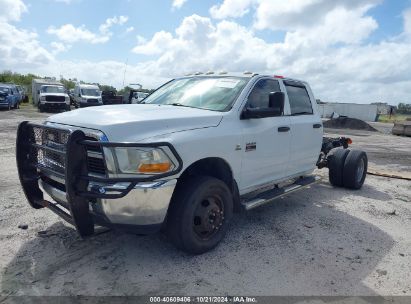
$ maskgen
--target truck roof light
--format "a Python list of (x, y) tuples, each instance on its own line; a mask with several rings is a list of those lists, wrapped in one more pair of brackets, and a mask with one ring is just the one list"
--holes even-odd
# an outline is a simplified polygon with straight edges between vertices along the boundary
[(246, 71), (245, 70), (244, 75), (252, 75), (253, 73), (254, 72)]
[(229, 74), (225, 71), (222, 71), (218, 74), (223, 75)]
[(207, 74), (205, 75), (211, 75), (215, 73), (213, 71), (209, 71), (205, 73)]
[(274, 75), (274, 78), (278, 78), (283, 79), (286, 77), (279, 75)]
[(205, 73), (199, 72), (197, 72), (193, 75), (201, 75)]

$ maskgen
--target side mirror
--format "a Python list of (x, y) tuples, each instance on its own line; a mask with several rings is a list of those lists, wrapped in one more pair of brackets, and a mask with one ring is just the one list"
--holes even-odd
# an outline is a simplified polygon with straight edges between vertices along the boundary
[(282, 116), (284, 111), (285, 95), (283, 92), (273, 92), (269, 94), (269, 108), (247, 108), (242, 112), (241, 119), (254, 119), (271, 117), (275, 117)]
[(274, 110), (276, 111), (277, 115), (274, 116), (279, 116), (283, 115), (284, 110), (285, 98), (285, 94), (282, 92), (271, 92), (269, 95), (269, 107)]

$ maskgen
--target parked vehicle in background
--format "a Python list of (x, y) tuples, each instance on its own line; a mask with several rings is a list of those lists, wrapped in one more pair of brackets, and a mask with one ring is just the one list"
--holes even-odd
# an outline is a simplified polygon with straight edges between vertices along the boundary
[(144, 100), (149, 94), (144, 92), (136, 91), (138, 92), (133, 92), (132, 98), (130, 103), (133, 104), (137, 104)]
[(28, 96), (25, 89), (21, 86), (20, 85), (16, 85), (17, 90), (18, 90), (21, 95), (21, 101), (19, 102), (28, 102)]
[(82, 84), (78, 83), (75, 85), (74, 92), (75, 106), (76, 108), (80, 107), (97, 106), (103, 105), (101, 93), (100, 89), (97, 85), (87, 84)]
[(32, 100), (33, 104), (37, 107), (39, 107), (40, 96), (40, 90), (41, 86), (46, 85), (50, 85), (63, 86), (63, 84), (61, 82), (57, 81), (53, 78), (42, 78), (40, 79), (33, 79), (32, 82)]
[(75, 89), (69, 89), (68, 93), (70, 100), (70, 105), (75, 106), (74, 90)]
[(39, 96), (40, 100), (38, 106), (40, 113), (48, 109), (63, 109), (70, 112), (70, 99), (63, 85), (42, 85), (40, 88), (40, 92)]
[(121, 95), (117, 95), (115, 91), (111, 90), (107, 90), (102, 92), (102, 101), (104, 105), (119, 104), (123, 104), (123, 96)]
[(0, 82), (0, 107), (3, 108), (10, 110), (13, 108), (18, 109), (20, 104), (21, 96), (17, 89), (15, 85), (11, 84), (1, 84)]
[[(225, 74), (218, 75), (190, 76), (172, 80), (148, 96), (142, 104), (107, 106), (104, 112), (99, 109), (81, 109), (74, 115), (64, 113), (52, 116), (42, 125), (22, 122), (18, 128), (16, 154), (20, 180), (29, 203), (36, 209), (47, 207), (75, 226), (81, 237), (93, 234), (95, 225), (132, 230), (138, 233), (148, 233), (163, 230), (177, 247), (189, 253), (199, 254), (214, 248), (223, 239), (234, 211), (252, 209), (318, 182), (320, 178), (312, 175), (315, 168), (329, 168), (329, 182), (335, 186), (360, 190), (366, 177), (368, 160), (365, 152), (347, 149), (352, 140), (345, 138), (329, 138), (323, 136), (323, 125), (314, 96), (307, 82), (278, 76), (251, 74)], [(42, 193), (47, 193), (53, 200), (46, 201)]]

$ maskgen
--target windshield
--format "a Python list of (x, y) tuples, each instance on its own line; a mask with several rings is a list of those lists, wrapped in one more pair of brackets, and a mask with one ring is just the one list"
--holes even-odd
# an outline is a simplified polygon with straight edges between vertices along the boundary
[(6, 87), (0, 87), (0, 93), (8, 93), (6, 94), (10, 93), (10, 89)]
[(89, 88), (82, 88), (81, 91), (81, 95), (86, 96), (100, 96), (100, 91), (99, 89)]
[(41, 88), (41, 92), (44, 93), (65, 93), (64, 87), (60, 86), (42, 86)]
[(144, 99), (143, 103), (152, 104), (161, 104), (165, 105), (169, 104), (179, 106), (184, 106), (204, 109), (218, 111), (224, 111), (230, 108), (235, 99), (244, 87), (248, 80), (247, 78), (233, 77), (196, 77), (194, 78), (186, 78), (174, 80), (166, 84)]

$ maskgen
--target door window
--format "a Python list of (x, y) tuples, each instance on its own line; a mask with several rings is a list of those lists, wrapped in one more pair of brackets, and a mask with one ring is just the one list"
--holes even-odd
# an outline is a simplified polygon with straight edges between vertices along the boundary
[(252, 90), (248, 97), (247, 104), (247, 108), (269, 108), (269, 94), (272, 92), (277, 92), (281, 91), (280, 89), (279, 82), (276, 80), (267, 79), (263, 79), (258, 81)]
[(289, 100), (291, 111), (291, 115), (298, 115), (313, 114), (313, 111), (309, 95), (305, 87), (303, 86), (292, 85), (285, 82), (285, 84)]

